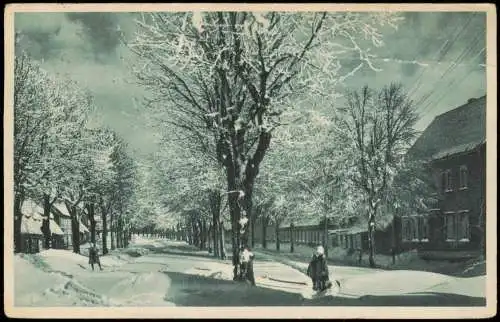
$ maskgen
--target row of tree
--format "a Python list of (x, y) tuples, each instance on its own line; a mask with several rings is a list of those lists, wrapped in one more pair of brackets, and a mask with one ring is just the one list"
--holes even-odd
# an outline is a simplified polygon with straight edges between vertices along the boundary
[[(139, 63), (133, 70), (138, 82), (152, 94), (143, 105), (148, 106), (162, 137), (162, 153), (152, 158), (149, 163), (154, 172), (156, 197), (165, 208), (157, 212), (156, 219), (167, 213), (162, 222), (175, 221), (190, 232), (190, 239), (202, 246), (210, 233), (215, 256), (224, 256), (222, 223), (227, 222), (231, 225), (231, 244), (235, 278), (238, 274), (238, 256), (241, 246), (249, 243), (249, 231), (259, 214), (267, 222), (279, 225), (282, 221), (308, 216), (324, 219), (325, 230), (330, 219), (344, 226), (363, 219), (370, 232), (370, 262), (374, 265), (373, 258), (375, 221), (382, 206), (389, 207), (393, 193), (400, 190), (395, 178), (407, 165), (402, 156), (416, 134), (413, 128), (417, 119), (414, 107), (401, 86), (392, 84), (377, 93), (367, 88), (347, 94), (346, 104), (340, 104), (338, 89), (345, 79), (361, 68), (366, 67), (376, 71), (369, 48), (383, 45), (382, 32), (387, 26), (395, 27), (400, 18), (397, 14), (340, 12), (336, 13), (228, 12), (144, 13), (137, 21), (138, 30), (134, 39), (125, 39), (129, 48), (136, 53)], [(344, 69), (341, 61), (357, 56), (360, 65)]]
[[(44, 216), (42, 231), (45, 237), (45, 247), (51, 247), (51, 235), (49, 219), (54, 203), (62, 202), (71, 216), (72, 242), (74, 252), (80, 253), (80, 224), (82, 216), (86, 216), (90, 222), (91, 241), (96, 242), (96, 216), (101, 215), (103, 227), (103, 252), (107, 253), (107, 228), (111, 228), (111, 248), (125, 246), (129, 239), (136, 181), (136, 168), (125, 143), (115, 132), (108, 128), (91, 126), (90, 120), (95, 107), (92, 95), (70, 79), (61, 75), (54, 75), (45, 71), (25, 53), (17, 53), (15, 59), (14, 106), (14, 242), (16, 251), (21, 251), (21, 226), (23, 218), (22, 209), (23, 202), (30, 199), (43, 206)], [(60, 222), (56, 215), (55, 221)]]

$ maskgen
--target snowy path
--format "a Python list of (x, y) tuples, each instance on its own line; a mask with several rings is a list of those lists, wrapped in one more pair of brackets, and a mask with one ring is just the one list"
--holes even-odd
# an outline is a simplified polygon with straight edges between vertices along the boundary
[[(15, 303), (19, 306), (242, 306), (269, 306), (336, 305), (344, 306), (363, 305), (482, 305), (485, 296), (476, 290), (481, 289), (480, 280), (461, 281), (444, 275), (409, 271), (386, 271), (363, 268), (331, 267), (332, 273), (343, 282), (341, 293), (334, 297), (325, 297), (315, 300), (306, 299), (301, 295), (310, 290), (310, 280), (301, 272), (305, 263), (293, 263), (297, 269), (271, 258), (258, 256), (254, 268), (257, 287), (252, 287), (243, 283), (232, 282), (232, 262), (214, 259), (207, 254), (181, 242), (145, 240), (137, 239), (133, 247), (142, 249), (143, 256), (133, 257), (116, 253), (102, 257), (103, 271), (90, 269), (85, 256), (74, 254), (69, 251), (50, 250), (33, 257), (15, 257)], [(427, 293), (407, 297), (411, 293)]]

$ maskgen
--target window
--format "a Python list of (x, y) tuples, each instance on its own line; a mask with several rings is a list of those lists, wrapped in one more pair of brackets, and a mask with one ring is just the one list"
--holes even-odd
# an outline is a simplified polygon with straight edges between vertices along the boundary
[(429, 231), (428, 216), (426, 215), (422, 215), (418, 217), (418, 221), (419, 225), (418, 224), (419, 230), (419, 235), (418, 233), (419, 239), (420, 241), (425, 242), (429, 240)]
[(468, 210), (462, 210), (457, 213), (452, 214), (452, 213), (447, 214), (445, 218), (446, 232), (446, 240), (449, 241), (470, 242), (470, 228), (469, 215)]
[(402, 240), (405, 241), (410, 241), (411, 239), (411, 223), (408, 217), (402, 217)]
[(410, 217), (411, 221), (411, 225), (412, 229), (411, 230), (411, 240), (413, 241), (417, 241), (419, 240), (418, 235), (418, 221), (419, 217), (415, 216), (411, 216), (413, 217)]
[(449, 170), (445, 170), (442, 174), (442, 189), (446, 192), (452, 191), (452, 181), (451, 170), (447, 169)]
[(355, 240), (355, 248), (357, 249), (361, 249), (361, 234), (357, 234)]
[(455, 241), (456, 239), (456, 215), (453, 213), (447, 213), (445, 216), (446, 241)]
[(460, 189), (466, 189), (468, 184), (467, 182), (468, 178), (468, 170), (466, 165), (462, 165), (460, 168)]
[(413, 215), (411, 216), (406, 216), (402, 217), (402, 240), (408, 242), (425, 242), (429, 241), (429, 232), (428, 215)]
[(468, 212), (464, 211), (463, 211), (458, 214), (457, 213), (458, 221), (458, 240), (461, 242), (466, 242), (470, 241), (470, 229), (469, 216)]

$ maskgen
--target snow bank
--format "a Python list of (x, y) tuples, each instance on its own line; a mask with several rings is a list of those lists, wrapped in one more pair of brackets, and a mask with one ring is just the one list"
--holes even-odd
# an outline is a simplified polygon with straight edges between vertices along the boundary
[(399, 295), (403, 293), (413, 293), (429, 291), (434, 286), (452, 281), (453, 277), (441, 274), (418, 271), (387, 271), (383, 272), (378, 272), (370, 274), (366, 274), (346, 279), (342, 286), (342, 293), (359, 296), (366, 295)]
[(171, 303), (167, 303), (164, 299), (169, 290), (171, 285), (171, 281), (166, 274), (155, 272), (145, 273), (133, 274), (130, 276), (121, 280), (110, 288), (110, 290), (105, 294), (116, 302), (126, 306), (145, 305), (152, 306), (156, 305), (163, 306), (174, 305)]
[(135, 236), (133, 242), (133, 246), (145, 246), (160, 247), (164, 246), (164, 243), (158, 239), (156, 238), (150, 238), (139, 236)]
[(14, 286), (15, 306), (72, 306), (76, 305), (83, 306), (105, 306), (110, 304), (104, 297), (94, 293), (66, 275), (56, 272), (50, 272), (44, 271), (41, 267), (37, 267), (31, 262), (29, 258), (19, 256), (15, 256), (14, 263), (15, 267)]
[[(91, 268), (88, 262), (88, 257), (83, 255), (74, 253), (68, 250), (48, 249), (39, 253), (40, 257), (50, 266), (52, 270), (63, 272), (73, 275), (78, 273), (82, 270), (90, 270)], [(120, 266), (127, 262), (126, 260), (115, 255), (107, 256), (100, 256), (100, 262), (103, 267), (113, 267)]]
[(35, 267), (29, 260), (27, 257), (15, 256), (14, 259), (14, 301), (16, 306), (29, 306), (33, 305), (35, 306), (39, 303), (44, 300), (43, 294), (45, 290), (55, 286), (64, 284), (68, 280), (66, 277), (56, 274), (51, 274), (43, 271), (39, 268)]
[(476, 276), (478, 277), (458, 278), (460, 277), (453, 278), (447, 282), (436, 285), (430, 288), (429, 291), (443, 293), (450, 293), (468, 296), (475, 297), (486, 297), (486, 276)]
[(196, 266), (189, 269), (184, 272), (186, 274), (202, 276), (223, 280), (232, 280), (233, 276), (233, 267), (227, 264), (214, 262), (206, 262), (201, 265)]

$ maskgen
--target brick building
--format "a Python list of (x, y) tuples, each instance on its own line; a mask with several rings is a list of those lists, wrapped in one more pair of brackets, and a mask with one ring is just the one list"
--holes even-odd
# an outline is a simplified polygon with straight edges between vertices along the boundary
[(437, 116), (425, 130), (410, 150), (408, 155), (419, 160), (424, 160), (430, 163), (435, 184), (437, 188), (434, 195), (438, 201), (427, 214), (407, 214), (401, 217), (401, 235), (403, 244), (415, 246), (420, 249), (423, 256), (432, 257), (466, 257), (475, 256), (483, 250), (485, 235), (486, 149), (485, 120), (486, 114), (486, 96), (475, 99), (471, 99), (464, 105)]

